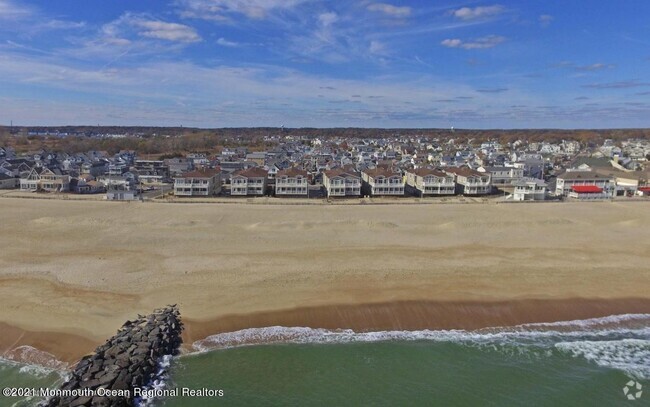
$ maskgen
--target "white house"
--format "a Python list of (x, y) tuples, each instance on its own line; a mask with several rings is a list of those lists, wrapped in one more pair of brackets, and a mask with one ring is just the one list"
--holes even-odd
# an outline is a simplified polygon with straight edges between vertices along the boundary
[(268, 173), (263, 168), (257, 167), (252, 167), (247, 169), (236, 171), (231, 177), (231, 196), (263, 196), (266, 190)]
[(478, 172), (489, 173), (491, 177), (491, 181), (492, 185), (511, 185), (516, 182), (520, 180), (524, 177), (524, 169), (522, 168), (499, 166), (492, 167), (488, 166), (476, 168)]
[(290, 168), (285, 170), (281, 170), (276, 173), (275, 182), (275, 192), (276, 196), (301, 196), (308, 197), (308, 172), (297, 168)]
[(221, 171), (219, 168), (211, 169), (202, 168), (197, 170), (185, 173), (181, 176), (174, 177), (174, 196), (213, 196), (218, 194), (221, 190)]
[(573, 186), (596, 186), (602, 189), (607, 194), (611, 196), (615, 190), (615, 183), (613, 177), (590, 171), (579, 171), (567, 170), (566, 172), (557, 176), (555, 194), (559, 196), (569, 196)]
[(364, 170), (361, 175), (367, 193), (368, 193), (372, 196), (376, 196), (380, 195), (385, 196), (403, 196), (405, 187), (404, 179), (400, 173), (396, 173), (386, 168), (378, 167), (377, 168)]
[(69, 191), (70, 183), (70, 176), (66, 174), (61, 174), (59, 170), (54, 171), (44, 167), (34, 167), (27, 177), (20, 179), (20, 189), (24, 191), (36, 191), (59, 192), (65, 192)]
[(328, 197), (343, 197), (350, 196), (359, 197), (361, 194), (361, 177), (354, 171), (341, 168), (331, 170), (323, 172), (323, 185), (326, 191)]
[(453, 195), (455, 192), (455, 186), (454, 177), (438, 170), (425, 168), (418, 168), (420, 169), (408, 170), (406, 172), (406, 183), (411, 192), (422, 197), (424, 196)]
[(460, 194), (469, 195), (485, 195), (491, 193), (492, 188), (491, 181), (491, 177), (489, 173), (482, 173), (471, 169), (467, 167), (450, 167), (443, 169), (446, 173), (453, 176), (456, 184), (456, 192)]
[(547, 184), (542, 180), (534, 178), (525, 178), (514, 183), (513, 201), (537, 201), (546, 199), (547, 191)]

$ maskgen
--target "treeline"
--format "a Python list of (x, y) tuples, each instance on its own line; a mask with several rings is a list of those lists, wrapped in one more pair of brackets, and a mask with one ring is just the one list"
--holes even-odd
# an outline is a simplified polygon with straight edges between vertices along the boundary
[[(220, 151), (224, 147), (246, 146), (252, 151), (270, 148), (276, 143), (265, 141), (265, 138), (291, 136), (296, 138), (307, 137), (306, 143), (311, 138), (329, 139), (334, 138), (364, 138), (368, 139), (400, 136), (434, 138), (444, 141), (452, 139), (462, 143), (472, 139), (472, 144), (490, 140), (496, 140), (504, 144), (518, 140), (558, 142), (562, 140), (576, 140), (587, 146), (598, 146), (606, 139), (620, 141), (635, 138), (650, 139), (650, 129), (565, 130), (542, 129), (502, 130), (398, 129), (340, 128), (321, 129), (317, 128), (282, 129), (278, 128), (241, 128), (207, 129), (147, 127), (108, 127), (69, 126), (65, 127), (31, 128), (29, 130), (82, 134), (84, 136), (70, 136), (64, 137), (27, 135), (28, 129), (22, 128), (11, 135), (8, 127), (0, 127), (0, 146), (13, 146), (19, 152), (45, 149), (75, 153), (91, 150), (107, 151), (110, 155), (122, 150), (134, 150), (141, 154), (154, 155), (169, 154), (179, 154), (190, 151), (201, 151), (209, 154)], [(106, 138), (88, 137), (89, 134), (123, 134), (140, 135), (124, 138)]]

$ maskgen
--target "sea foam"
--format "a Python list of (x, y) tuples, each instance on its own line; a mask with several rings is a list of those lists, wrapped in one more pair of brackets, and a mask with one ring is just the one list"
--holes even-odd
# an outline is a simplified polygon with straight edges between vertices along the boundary
[(470, 331), (464, 330), (436, 330), (357, 332), (349, 329), (339, 329), (335, 330), (318, 328), (277, 326), (245, 329), (237, 331), (213, 335), (193, 343), (194, 351), (200, 352), (246, 346), (274, 344), (328, 344), (400, 341), (428, 341), (457, 343), (464, 346), (483, 347), (518, 354), (533, 353), (537, 356), (553, 354), (553, 349), (561, 353), (584, 358), (599, 365), (621, 370), (639, 378), (649, 378), (650, 367), (644, 367), (650, 359), (650, 314), (624, 314), (592, 319), (526, 324), (509, 327), (494, 327)]

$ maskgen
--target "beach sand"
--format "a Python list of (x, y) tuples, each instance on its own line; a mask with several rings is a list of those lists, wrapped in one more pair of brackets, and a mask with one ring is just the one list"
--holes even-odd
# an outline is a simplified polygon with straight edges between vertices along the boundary
[(30, 345), (69, 361), (89, 352), (114, 333), (125, 320), (168, 304), (178, 303), (187, 326), (186, 342), (201, 339), (209, 334), (255, 326), (288, 325), (365, 330), (376, 329), (471, 328), (602, 316), (617, 313), (650, 312), (650, 205), (646, 202), (554, 203), (530, 204), (332, 205), (280, 205), (131, 203), (0, 198), (0, 323), (0, 354), (21, 345)]

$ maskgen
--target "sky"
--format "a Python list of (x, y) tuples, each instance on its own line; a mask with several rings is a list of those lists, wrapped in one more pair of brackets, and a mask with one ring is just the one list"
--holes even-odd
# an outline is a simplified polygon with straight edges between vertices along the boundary
[(0, 0), (0, 125), (127, 125), (205, 127), (377, 127), (400, 128), (619, 128), (650, 127), (650, 0), (604, 1), (444, 1), (198, 0)]

